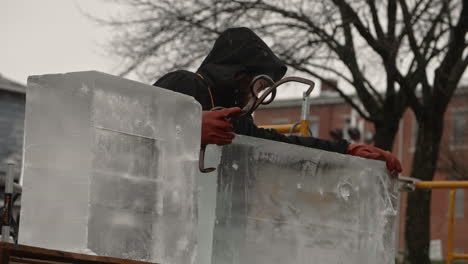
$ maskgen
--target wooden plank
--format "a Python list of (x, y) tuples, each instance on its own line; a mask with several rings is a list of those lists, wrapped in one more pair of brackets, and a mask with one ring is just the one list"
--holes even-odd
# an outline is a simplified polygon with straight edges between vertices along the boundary
[(68, 264), (72, 262), (59, 262), (44, 260), (36, 260), (27, 258), (17, 257), (11, 256), (9, 259), (10, 263), (8, 264)]
[(4, 248), (0, 246), (0, 258), (1, 264), (8, 263), (9, 256), (9, 252)]
[(75, 253), (28, 246), (11, 244), (11, 243), (0, 242), (0, 256), (1, 264), (96, 264), (100, 263), (113, 264), (157, 264), (154, 263), (139, 261), (115, 258), (111, 257), (97, 256)]

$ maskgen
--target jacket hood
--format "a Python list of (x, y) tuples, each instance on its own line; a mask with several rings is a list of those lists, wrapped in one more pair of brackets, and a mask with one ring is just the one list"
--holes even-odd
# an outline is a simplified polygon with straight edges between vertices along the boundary
[(238, 106), (239, 100), (239, 83), (234, 78), (237, 73), (244, 72), (252, 75), (265, 74), (269, 76), (276, 82), (283, 77), (287, 69), (285, 65), (257, 35), (251, 30), (245, 27), (228, 29), (221, 34), (214, 44), (210, 52), (197, 71), (207, 78), (214, 92), (216, 104), (222, 106), (227, 107)]

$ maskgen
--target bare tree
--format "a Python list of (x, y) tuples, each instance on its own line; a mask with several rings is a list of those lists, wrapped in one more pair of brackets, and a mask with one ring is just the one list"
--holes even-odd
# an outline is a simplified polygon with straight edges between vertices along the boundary
[[(376, 132), (375, 145), (390, 151), (403, 113), (408, 106), (414, 111), (419, 125), (418, 137), (411, 176), (425, 180), (431, 180), (435, 172), (443, 126), (443, 116), (449, 101), (466, 68), (468, 62), (466, 38), (468, 13), (467, 3), (461, 0), (391, 0), (385, 1), (319, 0), (127, 0), (121, 2), (130, 6), (134, 10), (127, 15), (99, 21), (114, 28), (117, 33), (112, 43), (113, 52), (124, 60), (122, 75), (133, 71), (148, 79), (155, 78), (157, 74), (178, 68), (193, 68), (205, 55), (218, 35), (226, 28), (236, 26), (248, 26), (261, 35), (272, 48), (291, 68), (326, 82), (329, 77), (337, 78), (354, 89), (360, 101), (356, 103), (337, 87), (337, 91), (366, 119), (374, 123)], [(429, 263), (428, 255), (429, 243), (430, 192), (417, 191), (409, 195), (406, 222), (406, 234), (409, 262), (414, 263)], [(417, 92), (421, 92), (422, 98), (417, 98)]]

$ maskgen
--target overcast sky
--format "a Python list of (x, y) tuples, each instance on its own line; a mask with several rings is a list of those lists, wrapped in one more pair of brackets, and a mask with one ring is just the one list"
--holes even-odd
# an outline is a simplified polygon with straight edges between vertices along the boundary
[[(51, 73), (61, 73), (74, 71), (95, 70), (112, 74), (117, 74), (119, 62), (117, 58), (106, 55), (106, 42), (113, 36), (108, 29), (97, 25), (81, 13), (80, 8), (93, 15), (102, 18), (108, 17), (113, 14), (126, 12), (121, 6), (111, 3), (113, 1), (93, 0), (3, 0), (0, 5), (0, 72), (3, 76), (21, 83), (26, 84), (28, 75), (35, 75)], [(302, 89), (291, 89), (285, 86), (278, 94), (278, 98), (302, 97)], [(130, 76), (125, 77), (139, 81), (136, 76)], [(314, 91), (314, 95), (318, 93)]]
[[(106, 44), (112, 35), (109, 29), (97, 25), (83, 14), (79, 8), (97, 17), (104, 18), (127, 11), (121, 6), (115, 4), (111, 1), (95, 0), (3, 0), (0, 5), (0, 74), (6, 77), (25, 84), (28, 76), (42, 74), (89, 70), (96, 70), (116, 75), (119, 63), (117, 58), (106, 54)], [(289, 87), (283, 87), (279, 90), (278, 98), (302, 97), (302, 89), (293, 89)], [(139, 81), (135, 75), (125, 77)], [(314, 90), (312, 96), (318, 95), (318, 89)], [(466, 79), (463, 83), (468, 83)]]
[(115, 12), (119, 6), (96, 0), (3, 0), (0, 6), (0, 32), (1, 36), (0, 47), (0, 74), (6, 77), (25, 84), (28, 76), (40, 74), (88, 70), (97, 70), (113, 74), (118, 64), (117, 60), (105, 55), (105, 44), (111, 35), (107, 29), (97, 26), (80, 12), (78, 6), (94, 15), (108, 16), (110, 12)]

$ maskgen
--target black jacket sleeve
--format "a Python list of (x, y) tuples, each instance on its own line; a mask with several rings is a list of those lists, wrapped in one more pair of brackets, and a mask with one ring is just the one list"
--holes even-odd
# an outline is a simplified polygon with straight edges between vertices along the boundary
[(245, 117), (234, 122), (234, 132), (238, 134), (261, 138), (266, 139), (288, 143), (308, 147), (339, 153), (346, 154), (349, 143), (345, 140), (333, 141), (325, 140), (312, 137), (288, 136), (283, 135), (272, 129), (265, 129), (257, 127), (253, 122), (252, 118), (250, 117)]
[(155, 86), (168, 89), (177, 92), (195, 97), (196, 97), (196, 81), (192, 78), (186, 73), (182, 71), (177, 71), (166, 74), (162, 77), (152, 85)]
[(202, 106), (202, 110), (209, 110), (212, 108), (212, 104), (208, 90), (206, 85), (203, 80), (194, 73), (182, 70), (178, 70), (167, 74), (162, 77), (153, 84), (155, 86), (167, 89), (187, 95), (194, 97)]

